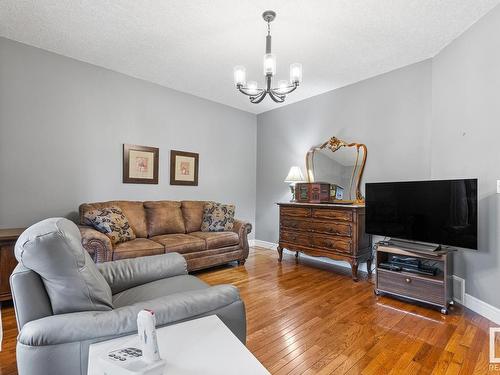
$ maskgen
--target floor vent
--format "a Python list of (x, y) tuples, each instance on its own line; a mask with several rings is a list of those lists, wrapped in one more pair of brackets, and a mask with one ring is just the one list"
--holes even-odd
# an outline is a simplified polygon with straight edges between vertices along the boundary
[(454, 275), (453, 276), (453, 300), (463, 305), (465, 301), (465, 280), (461, 278)]

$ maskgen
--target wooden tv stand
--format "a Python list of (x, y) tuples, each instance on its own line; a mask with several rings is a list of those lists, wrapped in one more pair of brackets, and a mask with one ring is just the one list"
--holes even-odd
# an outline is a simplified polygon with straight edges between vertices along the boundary
[[(383, 293), (430, 304), (440, 308), (442, 314), (448, 314), (448, 305), (453, 304), (452, 277), (452, 250), (440, 250), (432, 252), (420, 251), (413, 251), (405, 247), (400, 247), (392, 245), (380, 244), (376, 244), (376, 282), (374, 291), (377, 296)], [(381, 268), (379, 266), (381, 262), (385, 262), (394, 255), (405, 256), (420, 259), (437, 266), (441, 271), (435, 276), (417, 274), (403, 271), (394, 271)]]

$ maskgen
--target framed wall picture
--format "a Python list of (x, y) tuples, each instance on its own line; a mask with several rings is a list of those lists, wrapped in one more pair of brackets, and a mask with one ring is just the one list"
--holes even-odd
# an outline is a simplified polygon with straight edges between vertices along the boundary
[(198, 186), (199, 154), (195, 153), (171, 150), (170, 161), (170, 185), (181, 185)]
[(150, 184), (158, 184), (159, 158), (159, 148), (125, 144), (123, 146), (123, 183)]

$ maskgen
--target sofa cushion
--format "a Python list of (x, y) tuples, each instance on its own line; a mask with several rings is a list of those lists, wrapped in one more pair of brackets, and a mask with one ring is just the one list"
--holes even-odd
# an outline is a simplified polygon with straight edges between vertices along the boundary
[(109, 201), (105, 202), (87, 203), (80, 205), (80, 220), (81, 224), (85, 225), (84, 215), (86, 211), (112, 206), (117, 206), (121, 208), (136, 236), (140, 238), (147, 238), (146, 214), (142, 201)]
[(205, 203), (202, 223), (201, 227), (201, 231), (206, 232), (215, 232), (228, 231), (232, 230), (234, 224), (235, 206), (233, 205), (227, 205), (219, 203), (212, 202)]
[(234, 232), (229, 231), (221, 232), (204, 232), (198, 231), (200, 232), (195, 232), (189, 234), (191, 235), (205, 240), (207, 249), (213, 249), (235, 245), (239, 245), (239, 239), (238, 235)]
[(112, 306), (111, 289), (99, 271), (86, 250), (82, 247), (80, 231), (74, 223), (64, 218), (50, 218), (33, 225), (23, 232), (16, 243), (15, 250), (16, 259), (24, 266), (40, 275), (50, 300), (54, 314), (61, 314), (85, 311), (94, 311), (111, 310)]
[(148, 239), (142, 238), (137, 238), (133, 240), (117, 244), (113, 252), (113, 260), (123, 259), (130, 258), (134, 258), (140, 256), (145, 256), (163, 254), (165, 250), (163, 245), (154, 241)]
[(135, 303), (152, 300), (176, 293), (180, 293), (193, 290), (202, 290), (209, 287), (207, 284), (196, 277), (189, 275), (181, 275), (179, 276), (171, 277), (158, 280), (134, 287), (113, 295), (113, 304), (114, 308), (131, 305)]
[(182, 211), (185, 225), (186, 232), (189, 233), (191, 232), (200, 231), (202, 223), (205, 203), (205, 201), (181, 201), (181, 207)]
[(84, 215), (85, 220), (85, 224), (90, 225), (100, 232), (108, 236), (113, 244), (132, 240), (136, 238), (135, 234), (131, 228), (129, 222), (119, 206), (111, 206), (109, 207), (87, 211)]
[(155, 236), (150, 239), (161, 244), (165, 247), (165, 252), (177, 252), (182, 254), (194, 252), (202, 251), (206, 249), (206, 242), (201, 238), (185, 234), (166, 234), (168, 235)]
[(145, 201), (144, 205), (146, 212), (148, 237), (151, 237), (165, 234), (180, 233), (185, 233), (185, 228), (181, 208), (181, 203), (176, 201)]

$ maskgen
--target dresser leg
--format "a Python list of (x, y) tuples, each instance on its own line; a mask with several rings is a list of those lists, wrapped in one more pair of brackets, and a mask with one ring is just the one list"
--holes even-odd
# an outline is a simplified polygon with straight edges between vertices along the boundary
[(353, 281), (358, 281), (358, 274), (357, 276), (358, 270), (358, 263), (357, 261), (353, 261), (351, 264), (352, 273), (352, 277)]
[(278, 260), (280, 262), (282, 261), (283, 251), (283, 247), (282, 249), (279, 245), (277, 248), (277, 249), (279, 257)]

